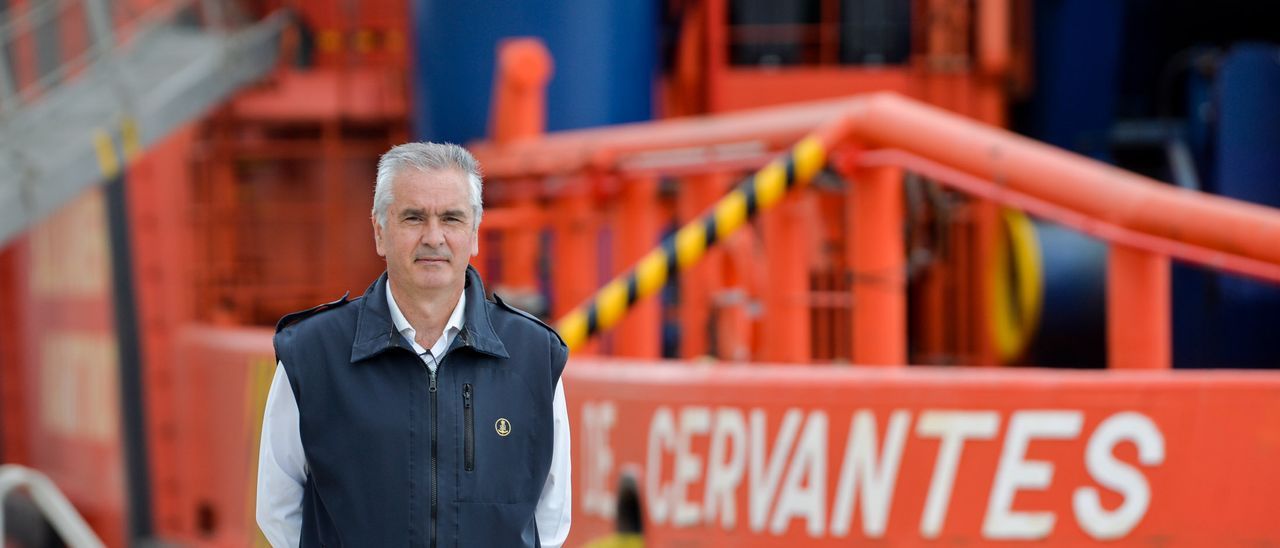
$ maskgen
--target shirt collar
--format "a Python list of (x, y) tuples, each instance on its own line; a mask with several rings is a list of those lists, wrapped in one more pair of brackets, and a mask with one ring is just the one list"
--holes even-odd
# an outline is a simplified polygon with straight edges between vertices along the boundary
[[(414, 346), (414, 350), (420, 354), (426, 350), (419, 345), (416, 340), (416, 331), (408, 321), (397, 304), (392, 294), (390, 283), (386, 283), (386, 299), (392, 320), (396, 330), (404, 336)], [(445, 349), (456, 334), (463, 329), (464, 313), (467, 298), (466, 291), (462, 291), (440, 338), (444, 343)], [(438, 342), (430, 349), (434, 355), (443, 352), (443, 348), (435, 348), (441, 346)]]
[[(350, 359), (352, 363), (360, 362), (395, 347), (413, 350), (409, 344), (398, 342), (403, 337), (393, 324), (388, 300), (379, 296), (385, 293), (388, 282), (386, 271), (371, 284), (362, 297), (353, 301), (358, 303), (355, 334)], [(510, 355), (496, 333), (490, 319), (489, 306), (483, 284), (474, 268), (468, 267), (464, 291), (467, 296), (466, 301), (469, 305), (464, 307), (462, 329), (455, 340), (461, 340), (462, 345), (475, 351), (497, 358), (508, 359)]]

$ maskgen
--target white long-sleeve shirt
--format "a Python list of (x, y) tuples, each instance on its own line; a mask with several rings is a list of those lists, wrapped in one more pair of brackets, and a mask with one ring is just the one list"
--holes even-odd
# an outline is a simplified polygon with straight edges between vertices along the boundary
[[(299, 546), (301, 533), (303, 493), (307, 472), (307, 465), (299, 429), (299, 412), (283, 363), (278, 363), (265, 407), (261, 437), (258, 474), (256, 515), (257, 523), (272, 546), (276, 548)], [(550, 472), (544, 485), (535, 513), (541, 546), (557, 548), (564, 543), (571, 525), (571, 488), (570, 435), (563, 386), (561, 381), (556, 387), (553, 403), (553, 455)], [(466, 297), (464, 292), (451, 314), (444, 331), (430, 349), (424, 348), (415, 341), (416, 333), (395, 302), (388, 285), (386, 296), (394, 325), (413, 346), (414, 350), (432, 371), (462, 328)]]

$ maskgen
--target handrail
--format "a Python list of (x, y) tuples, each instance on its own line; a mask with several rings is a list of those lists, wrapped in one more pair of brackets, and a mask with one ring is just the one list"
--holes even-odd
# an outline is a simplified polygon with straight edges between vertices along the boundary
[(1104, 220), (1091, 218), (1066, 208), (992, 182), (941, 165), (910, 153), (891, 149), (866, 151), (858, 156), (857, 164), (862, 167), (890, 166), (899, 167), (970, 195), (991, 200), (1002, 205), (1021, 210), (1107, 242), (1116, 243), (1147, 250), (1182, 260), (1274, 283), (1280, 284), (1280, 264), (1239, 256), (1162, 237), (1154, 236)]
[(1280, 210), (1228, 198), (1175, 187), (891, 93), (878, 93), (857, 97), (698, 118), (621, 125), (608, 128), (563, 132), (503, 145), (480, 143), (471, 147), (490, 178), (560, 174), (589, 169), (609, 171), (633, 155), (646, 152), (758, 140), (781, 146), (792, 144), (818, 127), (869, 148), (894, 148), (1082, 215), (1147, 235), (1280, 266)]
[(711, 117), (695, 117), (625, 124), (606, 127), (556, 132), (535, 138), (518, 139), (508, 143), (479, 142), (469, 144), (468, 148), (481, 163), (487, 178), (502, 178), (569, 174), (590, 169), (612, 170), (625, 161), (629, 155), (740, 143), (765, 143), (775, 150), (790, 146), (817, 128), (864, 103), (863, 99), (842, 98), (794, 105), (748, 110)]
[(867, 107), (855, 119), (854, 137), (870, 146), (898, 148), (1096, 219), (1154, 236), (1280, 265), (1280, 210), (1247, 202), (1176, 187), (997, 128), (978, 123), (939, 109), (887, 93), (870, 97)]
[[(900, 229), (898, 191), (903, 169), (927, 172), (975, 196), (1031, 210), (1047, 218), (1100, 237), (1110, 244), (1107, 268), (1107, 312), (1108, 362), (1111, 367), (1160, 369), (1171, 367), (1170, 256), (1275, 282), (1280, 279), (1280, 210), (1166, 184), (890, 93), (878, 94), (704, 118), (666, 121), (562, 133), (498, 145), (481, 143), (472, 148), (491, 177), (547, 176), (578, 172), (635, 176), (639, 158), (700, 149), (710, 151), (727, 143), (751, 143), (768, 152), (799, 141), (821, 143), (816, 159), (834, 155), (833, 165), (857, 183), (859, 198), (852, 203), (860, 226), (852, 238), (850, 263), (856, 271), (889, 273), (880, 288), (854, 283), (854, 363), (901, 364), (906, 361), (906, 306), (902, 241), (890, 236)], [(741, 224), (740, 204), (751, 189), (778, 188), (777, 165), (794, 162), (787, 156), (770, 164), (561, 319), (558, 327), (572, 347), (622, 319), (628, 308), (664, 285), (675, 271), (686, 268), (710, 245)], [(788, 347), (804, 344), (802, 332), (776, 335)], [(788, 172), (785, 189), (802, 186), (806, 181)], [(647, 166), (640, 170), (649, 176), (662, 170)]]
[(103, 543), (53, 482), (45, 475), (35, 470), (20, 465), (0, 465), (0, 543), (3, 543), (5, 526), (2, 503), (9, 493), (17, 487), (26, 487), (43, 516), (47, 518), (64, 541), (73, 548), (91, 547), (89, 548), (104, 547)]

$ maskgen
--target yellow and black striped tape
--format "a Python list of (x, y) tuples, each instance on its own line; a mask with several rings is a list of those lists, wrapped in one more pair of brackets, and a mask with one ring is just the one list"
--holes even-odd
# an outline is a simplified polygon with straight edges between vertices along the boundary
[(631, 269), (609, 282), (587, 301), (558, 321), (556, 328), (571, 349), (579, 347), (593, 336), (616, 325), (637, 301), (655, 293), (679, 272), (694, 264), (704, 256), (706, 250), (741, 227), (759, 212), (775, 205), (789, 190), (805, 186), (826, 162), (826, 151), (818, 138), (811, 136), (800, 141), (786, 155), (774, 160), (738, 185), (700, 217), (686, 224), (638, 261)]

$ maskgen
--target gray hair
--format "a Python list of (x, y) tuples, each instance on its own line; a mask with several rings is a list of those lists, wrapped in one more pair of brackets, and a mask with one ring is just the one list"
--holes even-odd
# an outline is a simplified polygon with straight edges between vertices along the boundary
[(415, 142), (398, 145), (382, 155), (378, 163), (372, 213), (381, 227), (386, 228), (387, 213), (392, 201), (392, 186), (396, 177), (400, 175), (406, 167), (412, 167), (424, 172), (452, 169), (456, 169), (466, 174), (469, 183), (469, 195), (474, 219), (473, 228), (477, 230), (483, 213), (482, 196), (483, 183), (478, 163), (472, 155), (463, 147), (449, 143)]

